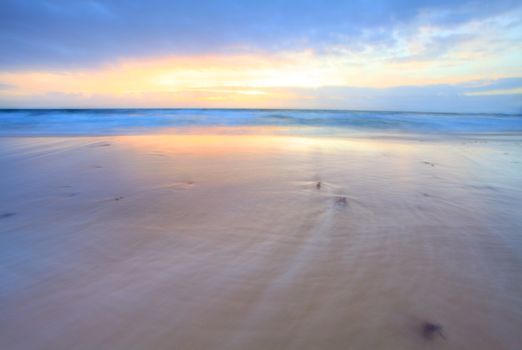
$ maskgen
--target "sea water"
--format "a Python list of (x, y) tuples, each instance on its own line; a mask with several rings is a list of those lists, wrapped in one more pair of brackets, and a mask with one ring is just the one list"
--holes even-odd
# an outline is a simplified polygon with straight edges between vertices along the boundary
[(257, 109), (15, 109), (1, 109), (0, 114), (0, 135), (88, 135), (133, 134), (153, 131), (163, 128), (210, 127), (214, 126), (237, 127), (262, 126), (292, 127), (293, 132), (334, 133), (366, 132), (371, 133), (405, 132), (416, 133), (497, 133), (522, 131), (522, 115), (490, 114), (454, 114), (407, 112), (365, 111), (321, 110), (279, 110)]

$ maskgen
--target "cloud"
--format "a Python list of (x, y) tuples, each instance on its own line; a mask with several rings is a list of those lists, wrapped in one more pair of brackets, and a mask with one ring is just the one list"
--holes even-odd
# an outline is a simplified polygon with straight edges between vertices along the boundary
[(0, 69), (15, 69), (41, 67), (62, 68), (94, 65), (122, 58), (179, 54), (240, 53), (312, 50), (320, 52), (336, 47), (358, 51), (368, 46), (394, 46), (405, 37), (418, 35), (419, 29), (427, 26), (451, 28), (513, 11), (518, 2), (507, 0), (478, 2), (474, 1), (455, 2), (447, 0), (341, 1), (286, 0), (282, 1), (234, 0), (169, 1), (153, 0), (146, 1), (42, 0), (3, 0), (0, 4)]
[[(302, 104), (302, 108), (332, 108), (331, 106), (341, 109), (372, 110), (405, 111), (456, 113), (495, 113), (522, 114), (522, 101), (520, 93), (522, 86), (522, 78), (508, 78), (495, 80), (468, 82), (453, 84), (437, 84), (422, 86), (407, 86), (384, 88), (362, 88), (338, 87), (327, 87), (312, 91), (301, 90), (302, 94), (308, 97)], [(508, 85), (517, 85), (518, 93), (487, 93), (493, 91), (500, 92), (499, 87)], [(482, 87), (478, 88), (469, 88), (474, 85)]]
[(415, 0), (335, 1), (290, 0), (272, 1), (246, 0), (191, 0), (107, 1), (85, 0), (2, 0), (0, 7), (0, 104), (4, 106), (91, 107), (95, 106), (176, 107), (268, 107), (431, 110), (436, 111), (518, 112), (522, 70), (522, 2), (507, 0), (491, 1)]
[[(520, 95), (513, 95), (522, 85), (522, 68), (515, 69), (498, 59), (486, 66), (483, 59), (475, 61), (467, 59), (461, 64), (453, 65), (451, 60), (395, 61), (376, 58), (372, 52), (354, 56), (324, 55), (319, 57), (310, 51), (264, 55), (207, 55), (162, 57), (140, 60), (125, 60), (95, 68), (60, 71), (30, 71), (0, 72), (0, 81), (9, 85), (9, 89), (0, 90), (0, 97), (3, 107), (230, 107), (375, 109), (456, 112), (497, 112), (514, 113), (520, 111)], [(482, 69), (478, 74), (472, 74), (475, 69)], [(503, 96), (508, 92), (513, 96)]]
[(489, 90), (485, 91), (471, 92), (466, 93), (466, 95), (471, 96), (478, 96), (499, 95), (521, 95), (517, 97), (522, 99), (522, 87), (518, 87), (520, 88), (505, 89)]
[(482, 92), (491, 90), (504, 89), (514, 89), (522, 87), (522, 78), (512, 77), (514, 78), (509, 78), (494, 80), (485, 80), (473, 81), (468, 83), (464, 85), (468, 92)]
[(337, 86), (309, 87), (267, 87), (255, 89), (250, 87), (240, 86), (231, 87), (211, 86), (173, 91), (131, 91), (116, 95), (107, 92), (93, 93), (74, 93), (46, 92), (24, 95), (0, 96), (0, 107), (23, 107), (81, 108), (104, 107), (145, 108), (149, 107), (170, 108), (178, 107), (183, 108), (278, 108), (323, 109), (372, 110), (465, 113), (497, 113), (522, 114), (522, 100), (519, 95), (509, 94), (473, 94), (482, 91), (495, 90), (505, 86), (522, 86), (522, 77), (495, 80), (468, 82), (453, 84), (436, 84), (424, 86), (408, 86), (381, 88), (372, 88)]
[(0, 82), (0, 91), (3, 90), (8, 90), (13, 89), (16, 87), (12, 84), (4, 83)]

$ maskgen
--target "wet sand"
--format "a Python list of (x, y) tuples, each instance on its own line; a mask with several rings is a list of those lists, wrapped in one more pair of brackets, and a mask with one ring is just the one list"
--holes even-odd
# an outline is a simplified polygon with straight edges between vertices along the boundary
[[(198, 132), (189, 134), (88, 137), (0, 137), (0, 349), (300, 349), (520, 349), (522, 335), (522, 136), (502, 136), (435, 139), (330, 138), (264, 135), (207, 135)], [(427, 322), (442, 328), (427, 335)]]

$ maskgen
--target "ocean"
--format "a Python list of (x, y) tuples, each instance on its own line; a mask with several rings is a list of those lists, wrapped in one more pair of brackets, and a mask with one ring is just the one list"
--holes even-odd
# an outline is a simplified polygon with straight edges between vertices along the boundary
[(215, 127), (277, 126), (283, 129), (287, 127), (298, 133), (387, 133), (391, 132), (406, 133), (501, 133), (522, 131), (522, 115), (490, 114), (455, 114), (407, 112), (324, 110), (282, 110), (260, 109), (0, 109), (0, 135), (94, 135), (138, 134), (145, 132), (154, 132), (162, 128)]

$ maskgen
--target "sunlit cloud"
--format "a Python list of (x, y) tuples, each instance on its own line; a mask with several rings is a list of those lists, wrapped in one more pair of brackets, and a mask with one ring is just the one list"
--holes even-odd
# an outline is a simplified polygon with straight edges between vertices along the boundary
[[(211, 41), (206, 29), (184, 32), (185, 21), (192, 20), (191, 28), (197, 28), (194, 23), (210, 19), (192, 11), (171, 27), (156, 21), (165, 20), (159, 11), (154, 11), (153, 32), (136, 22), (141, 31), (130, 42), (128, 35), (135, 30), (119, 28), (123, 17), (140, 21), (151, 14), (140, 16), (123, 2), (80, 2), (74, 6), (57, 0), (35, 4), (43, 13), (40, 20), (30, 7), (10, 1), (7, 10), (42, 21), (61, 20), (70, 25), (72, 36), (54, 31), (60, 25), (50, 24), (42, 38), (22, 50), (22, 44), (31, 42), (27, 33), (8, 27), (15, 20), (6, 17), (4, 36), (0, 40), (9, 41), (12, 47), (0, 62), (0, 104), (5, 105), (59, 106), (214, 107), (322, 107), (328, 102), (331, 108), (349, 108), (361, 105), (360, 99), (370, 100), (380, 95), (379, 90), (394, 91), (401, 87), (424, 87), (427, 93), (430, 86), (437, 86), (437, 94), (456, 94), (452, 86), (464, 87), (481, 82), (522, 77), (522, 9), (507, 1), (494, 6), (465, 3), (458, 5), (440, 5), (410, 4), (403, 9), (400, 2), (390, 2), (386, 11), (399, 17), (391, 20), (377, 12), (369, 17), (353, 17), (353, 22), (332, 23), (326, 19), (337, 18), (336, 12), (317, 8), (315, 17), (304, 18), (291, 14), (285, 27), (279, 21), (275, 9), (251, 4), (242, 9), (247, 17), (257, 18), (258, 12), (266, 11), (274, 16), (260, 19), (263, 27), (244, 22), (244, 28), (229, 25), (225, 20), (232, 15), (219, 11), (213, 21), (217, 28)], [(97, 41), (93, 43), (90, 36), (79, 46), (86, 30), (81, 24), (85, 19), (80, 13), (105, 28), (103, 32), (89, 27)], [(495, 88), (498, 93), (458, 90), (459, 96), (499, 95), (506, 91), (518, 91), (519, 85), (507, 89)], [(369, 95), (346, 100), (346, 90), (366, 91)], [(337, 91), (345, 91), (339, 96), (324, 96), (323, 92), (333, 87)], [(426, 104), (417, 99), (409, 108), (417, 110)], [(178, 31), (199, 46), (189, 47)], [(35, 56), (24, 50), (39, 51), (40, 60), (34, 63)], [(89, 56), (91, 52), (103, 52), (103, 56)], [(13, 54), (22, 55), (18, 62)], [(376, 102), (375, 107), (387, 108)], [(263, 32), (279, 34), (265, 36)], [(305, 2), (304, 7), (316, 6)]]
[(483, 91), (469, 92), (465, 93), (466, 95), (471, 96), (478, 96), (499, 95), (522, 95), (522, 87), (518, 87), (520, 88), (504, 89), (491, 90)]

